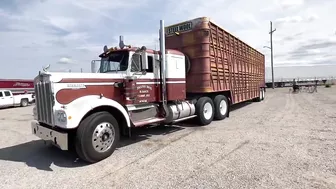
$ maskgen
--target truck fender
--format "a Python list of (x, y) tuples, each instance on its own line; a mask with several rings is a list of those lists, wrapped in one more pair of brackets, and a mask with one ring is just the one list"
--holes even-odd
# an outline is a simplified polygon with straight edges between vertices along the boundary
[(70, 111), (66, 111), (68, 115), (72, 115), (72, 119), (68, 121), (67, 128), (76, 128), (80, 123), (85, 115), (90, 111), (98, 107), (103, 106), (109, 106), (117, 109), (121, 112), (125, 119), (128, 127), (131, 127), (130, 119), (128, 113), (122, 105), (116, 101), (108, 98), (102, 97), (95, 95), (89, 95), (91, 96), (87, 96), (79, 98), (72, 102), (68, 106)]

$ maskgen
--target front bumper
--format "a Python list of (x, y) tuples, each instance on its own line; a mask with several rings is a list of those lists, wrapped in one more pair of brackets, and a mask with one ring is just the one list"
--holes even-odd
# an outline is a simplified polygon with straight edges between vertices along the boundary
[(61, 149), (62, 150), (68, 150), (68, 134), (64, 132), (60, 132), (40, 125), (37, 121), (32, 121), (31, 125), (32, 131), (33, 134), (41, 139), (45, 141), (49, 141), (54, 145)]

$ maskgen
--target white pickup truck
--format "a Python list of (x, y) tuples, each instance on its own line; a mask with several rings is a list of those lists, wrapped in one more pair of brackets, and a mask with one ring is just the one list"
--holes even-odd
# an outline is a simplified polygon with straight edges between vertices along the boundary
[(24, 107), (28, 105), (34, 101), (34, 96), (31, 94), (27, 94), (15, 95), (14, 96), (10, 90), (0, 90), (0, 108), (4, 108), (18, 106)]

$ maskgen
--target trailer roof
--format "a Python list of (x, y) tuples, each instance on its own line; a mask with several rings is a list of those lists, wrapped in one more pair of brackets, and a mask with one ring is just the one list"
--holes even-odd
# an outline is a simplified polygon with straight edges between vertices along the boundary
[[(169, 28), (180, 25), (190, 22), (194, 23), (196, 22), (205, 21), (210, 22), (223, 30), (238, 40), (245, 44), (249, 47), (253, 49), (259, 53), (264, 56), (264, 54), (259, 51), (255, 48), (252, 47), (247, 43), (243, 41), (236, 36), (231, 33), (227, 30), (222, 27), (212, 20), (211, 19), (210, 17), (200, 17), (196, 18), (184, 21), (174, 24), (170, 25), (165, 27), (165, 33), (167, 33), (168, 28)], [(182, 31), (184, 32), (188, 32), (193, 30), (194, 28), (189, 29), (191, 30)]]

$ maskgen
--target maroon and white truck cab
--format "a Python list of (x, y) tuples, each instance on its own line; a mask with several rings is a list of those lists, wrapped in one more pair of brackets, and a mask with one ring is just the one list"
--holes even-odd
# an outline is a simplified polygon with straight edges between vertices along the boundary
[[(187, 117), (195, 117), (195, 105), (186, 100), (186, 64), (185, 55), (177, 50), (165, 50), (163, 40), (160, 51), (149, 50), (144, 47), (140, 48), (126, 47), (121, 40), (120, 48), (104, 48), (104, 52), (100, 56), (101, 60), (92, 62), (92, 73), (66, 73), (40, 72), (34, 81), (36, 98), (36, 106), (34, 110), (34, 120), (32, 124), (32, 132), (41, 139), (51, 142), (63, 150), (67, 150), (73, 147), (81, 159), (90, 162), (99, 161), (111, 155), (115, 149), (121, 134), (130, 134), (130, 128), (142, 126), (154, 123), (171, 123)], [(161, 39), (165, 34), (161, 31)], [(99, 70), (95, 69), (98, 62)], [(177, 102), (170, 104), (166, 102)]]
[[(72, 129), (77, 127), (82, 119), (88, 112), (97, 107), (104, 106), (110, 106), (115, 108), (124, 116), (127, 126), (131, 128), (131, 124), (140, 124), (129, 117), (129, 110), (136, 109), (137, 106), (152, 106), (161, 102), (162, 100), (160, 80), (160, 69), (158, 52), (147, 50), (146, 54), (149, 68), (141, 70), (141, 65), (136, 62), (135, 48), (128, 49), (116, 50), (110, 52), (107, 56), (102, 58), (99, 73), (54, 73), (56, 72), (41, 73), (35, 78), (36, 106), (36, 116), (39, 116), (38, 121), (51, 126), (55, 126), (66, 129)], [(182, 53), (173, 50), (166, 53), (167, 61), (172, 63), (167, 65), (166, 72), (166, 86), (167, 100), (184, 100), (186, 95), (185, 86), (185, 76), (184, 57)]]

